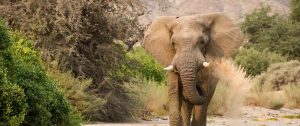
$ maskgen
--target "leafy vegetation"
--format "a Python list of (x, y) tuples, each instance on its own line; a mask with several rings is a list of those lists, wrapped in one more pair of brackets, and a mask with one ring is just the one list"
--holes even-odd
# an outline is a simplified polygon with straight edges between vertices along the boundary
[(291, 11), (290, 18), (295, 21), (298, 22), (300, 22), (300, 0), (291, 0), (291, 5), (290, 3), (291, 7)]
[(165, 75), (165, 71), (163, 71), (163, 67), (157, 62), (153, 59), (153, 57), (146, 53), (146, 52), (143, 48), (139, 47), (137, 47), (137, 48), (128, 53), (128, 57), (133, 60), (137, 61), (140, 66), (138, 68), (138, 72), (136, 75), (143, 77), (149, 80), (153, 80), (158, 82), (162, 82), (166, 80)]
[[(42, 51), (41, 56), (43, 61), (50, 60), (50, 62), (57, 62), (57, 67), (62, 73), (70, 71), (70, 76), (58, 73), (58, 75), (69, 77), (70, 81), (77, 80), (74, 82), (68, 82), (56, 75), (53, 75), (59, 86), (68, 88), (71, 85), (80, 85), (77, 93), (70, 93), (74, 90), (78, 90), (75, 87), (70, 89), (62, 89), (65, 93), (72, 105), (79, 105), (77, 107), (83, 114), (87, 120), (94, 121), (126, 121), (134, 119), (132, 115), (134, 112), (133, 102), (129, 91), (124, 84), (129, 81), (132, 76), (131, 66), (135, 66), (135, 62), (133, 62), (126, 57), (126, 50), (121, 46), (113, 42), (115, 39), (124, 41), (127, 45), (131, 45), (142, 37), (141, 29), (137, 24), (137, 17), (143, 13), (143, 8), (138, 1), (128, 0), (103, 0), (97, 1), (75, 0), (52, 0), (48, 1), (32, 0), (24, 1), (1, 1), (0, 17), (4, 19), (9, 27), (24, 34), (34, 36), (35, 46), (37, 49)], [(90, 84), (84, 81), (80, 82), (82, 77), (92, 79)], [(93, 103), (92, 97), (96, 97), (95, 102), (98, 101), (100, 103)], [(92, 96), (90, 99), (85, 96)], [(74, 100), (81, 100), (76, 103)], [(87, 107), (85, 111), (84, 106)], [(76, 99), (70, 100), (72, 98)]]
[(246, 16), (245, 20), (241, 25), (242, 28), (247, 35), (249, 40), (249, 42), (246, 48), (252, 47), (258, 50), (259, 51), (268, 51), (276, 53), (288, 57), (288, 59), (299, 59), (300, 57), (300, 45), (299, 41), (300, 39), (299, 35), (300, 27), (299, 23), (295, 22), (293, 22), (289, 20), (283, 16), (280, 16), (276, 14), (270, 16), (270, 7), (263, 7), (263, 8), (255, 10), (255, 11), (247, 15)]
[(299, 33), (300, 29), (299, 20), (299, 0), (291, 0), (291, 13), (287, 19), (287, 15), (270, 14), (271, 8), (269, 7), (265, 7), (256, 10), (246, 16), (245, 20), (241, 25), (242, 28), (247, 35), (249, 41), (243, 50), (242, 48), (234, 57), (234, 60), (239, 64), (244, 67), (248, 74), (254, 75), (253, 86), (247, 99), (248, 104), (261, 106), (269, 108), (276, 109), (283, 107), (288, 107), (295, 108), (299, 107), (299, 99), (300, 93), (295, 90), (299, 90), (298, 82), (299, 68), (298, 70), (300, 56), (300, 40)]
[(16, 33), (9, 32), (1, 22), (0, 27), (0, 44), (1, 50), (0, 54), (1, 64), (1, 96), (1, 110), (1, 118), (0, 116), (1, 123), (13, 125), (61, 125), (80, 125), (81, 118), (69, 104), (65, 99), (62, 93), (58, 89), (52, 80), (47, 76), (40, 59), (40, 55), (33, 49), (32, 41), (31, 41)]
[(253, 48), (248, 48), (250, 49), (244, 48), (243, 48), (239, 50), (237, 54), (235, 54), (234, 59), (235, 63), (236, 63), (244, 68), (248, 75), (255, 76), (260, 74), (264, 71), (266, 71), (269, 66), (273, 63), (282, 62), (287, 61), (287, 58), (278, 54), (266, 51), (259, 51)]

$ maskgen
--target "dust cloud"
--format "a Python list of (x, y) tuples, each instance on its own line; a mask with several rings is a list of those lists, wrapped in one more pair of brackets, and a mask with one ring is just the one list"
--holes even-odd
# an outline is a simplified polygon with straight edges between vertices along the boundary
[(226, 97), (224, 105), (225, 110), (224, 115), (227, 116), (237, 116), (239, 113), (241, 108), (242, 108), (245, 98), (249, 92), (249, 91), (251, 87), (251, 78), (246, 76), (246, 73), (242, 68), (235, 64), (230, 60), (226, 59), (223, 59), (217, 62), (216, 61), (214, 68), (214, 72), (217, 77), (219, 77), (220, 81), (218, 84), (219, 86), (224, 87), (223, 83), (224, 85), (229, 88), (223, 90), (227, 90), (225, 96), (226, 94)]

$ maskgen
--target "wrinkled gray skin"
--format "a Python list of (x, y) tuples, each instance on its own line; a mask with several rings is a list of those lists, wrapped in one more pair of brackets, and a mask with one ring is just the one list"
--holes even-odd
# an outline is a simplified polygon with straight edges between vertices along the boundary
[[(194, 15), (181, 17), (165, 16), (156, 18), (151, 24), (145, 32), (144, 40), (142, 45), (147, 51), (149, 53), (162, 64), (166, 66), (172, 65), (175, 66), (175, 70), (168, 72), (169, 98), (169, 117), (171, 126), (183, 125), (187, 126), (191, 125), (196, 126), (206, 126), (207, 108), (209, 103), (214, 93), (218, 79), (214, 74), (218, 70), (213, 69), (216, 62), (224, 57), (229, 57), (232, 52), (242, 45), (243, 38), (243, 34), (237, 26), (226, 16), (222, 13), (210, 13), (212, 14)], [(202, 65), (204, 61), (210, 62), (212, 64), (207, 68)], [(192, 110), (194, 114), (191, 121), (191, 116)]]

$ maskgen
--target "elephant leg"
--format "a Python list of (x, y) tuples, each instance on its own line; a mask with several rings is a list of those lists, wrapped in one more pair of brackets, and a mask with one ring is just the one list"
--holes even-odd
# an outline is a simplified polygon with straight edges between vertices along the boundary
[(192, 122), (192, 124), (191, 122), (192, 126), (206, 126), (207, 111), (207, 107), (206, 105), (202, 105), (198, 106), (200, 105), (195, 105), (193, 110), (194, 110)]
[(179, 79), (178, 74), (173, 72), (169, 72), (168, 75), (168, 84), (169, 88), (168, 93), (169, 97), (169, 122), (170, 126), (178, 126), (182, 125), (182, 121), (180, 109), (181, 109), (181, 94), (179, 92)]
[(182, 103), (181, 112), (183, 124), (185, 126), (190, 126), (191, 118), (191, 114), (193, 106), (188, 100), (184, 99), (183, 98)]
[(210, 102), (212, 98), (215, 91), (218, 80), (212, 76), (211, 75), (209, 81), (205, 81), (201, 86), (202, 91), (207, 95), (207, 100), (205, 104), (198, 106), (200, 105), (195, 105), (194, 107), (194, 111), (192, 123), (192, 126), (206, 126), (207, 118), (207, 109)]

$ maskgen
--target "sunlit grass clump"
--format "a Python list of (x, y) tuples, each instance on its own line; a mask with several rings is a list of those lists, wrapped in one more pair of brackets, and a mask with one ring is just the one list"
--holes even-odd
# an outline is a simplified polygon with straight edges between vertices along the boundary
[(300, 108), (300, 79), (299, 81), (300, 73), (300, 65), (299, 61), (291, 61), (287, 62), (274, 64), (269, 67), (267, 71), (262, 74), (254, 79), (254, 85), (250, 94), (247, 100), (248, 104), (254, 105), (261, 106), (273, 109), (278, 109), (282, 107), (293, 108)]

